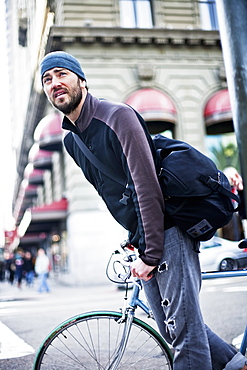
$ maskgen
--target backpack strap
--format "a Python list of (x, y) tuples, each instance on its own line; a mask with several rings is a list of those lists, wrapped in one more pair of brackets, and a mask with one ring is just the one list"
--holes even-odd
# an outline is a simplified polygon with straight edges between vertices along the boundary
[(225, 188), (214, 179), (210, 176), (206, 177), (208, 176), (201, 175), (200, 178), (201, 181), (214, 190), (219, 192), (224, 195), (229, 197), (229, 198), (233, 199), (237, 202), (240, 203), (240, 201), (239, 197), (230, 191)]
[(73, 132), (72, 133), (73, 137), (76, 143), (86, 157), (96, 168), (109, 177), (117, 182), (122, 185), (124, 185), (124, 182), (118, 177), (116, 173), (112, 171), (112, 169), (104, 165), (90, 150), (85, 144), (79, 137), (78, 135)]
[(131, 195), (131, 191), (127, 184), (126, 186), (124, 182), (111, 168), (110, 168), (106, 166), (94, 155), (80, 138), (78, 135), (73, 132), (72, 133), (73, 137), (76, 143), (82, 152), (91, 163), (100, 171), (112, 179), (125, 187), (124, 193), (122, 194), (122, 198), (118, 201), (124, 205), (127, 205), (129, 199)]

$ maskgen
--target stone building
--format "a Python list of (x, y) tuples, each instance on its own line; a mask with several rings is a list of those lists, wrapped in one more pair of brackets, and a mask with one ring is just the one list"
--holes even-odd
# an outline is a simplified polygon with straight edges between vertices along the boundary
[(140, 112), (146, 121), (151, 133), (165, 132), (172, 137), (189, 142), (203, 152), (208, 153), (208, 137), (232, 133), (233, 125), (217, 23), (215, 1), (175, 0), (29, 0), (6, 0), (12, 105), (12, 121), (17, 161), (17, 175), (13, 206), (13, 210), (18, 234), (12, 247), (20, 246), (34, 251), (40, 246), (44, 246), (53, 257), (54, 269), (60, 278), (63, 274), (73, 283), (91, 284), (105, 279), (104, 269), (109, 255), (127, 235), (106, 211), (105, 207), (93, 188), (85, 180), (81, 172), (65, 152), (62, 144), (61, 115), (54, 111), (44, 96), (38, 71), (39, 62), (46, 53), (57, 50), (63, 50), (72, 54), (80, 61), (88, 82), (89, 90), (95, 96), (130, 104)]

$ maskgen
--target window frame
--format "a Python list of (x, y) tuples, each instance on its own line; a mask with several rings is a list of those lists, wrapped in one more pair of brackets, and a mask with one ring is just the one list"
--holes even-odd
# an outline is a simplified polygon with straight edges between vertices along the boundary
[[(154, 27), (154, 19), (153, 8), (153, 4), (152, 0), (119, 0), (120, 16), (120, 26), (123, 28), (149, 28), (149, 29)], [(149, 5), (150, 13), (146, 13), (147, 17), (151, 18), (150, 19), (150, 24), (146, 27), (140, 26), (140, 17), (141, 15), (139, 10), (138, 12), (138, 6), (141, 5), (141, 2), (145, 3)], [(126, 5), (128, 2), (131, 7), (132, 4), (132, 17), (131, 21), (134, 23), (131, 25), (124, 24), (124, 13), (122, 12), (124, 8), (124, 5), (122, 8), (122, 5), (125, 1)], [(123, 17), (121, 22), (121, 16)]]

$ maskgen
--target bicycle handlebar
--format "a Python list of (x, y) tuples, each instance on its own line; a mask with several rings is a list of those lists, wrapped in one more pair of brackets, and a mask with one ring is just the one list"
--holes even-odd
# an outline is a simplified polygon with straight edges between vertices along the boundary
[[(126, 284), (131, 283), (138, 284), (138, 278), (131, 277), (130, 265), (137, 257), (135, 249), (131, 244), (125, 241), (120, 244), (120, 248), (114, 251), (111, 256), (108, 262), (106, 270), (106, 274), (109, 280), (115, 283), (122, 284)], [(224, 271), (226, 272), (218, 271), (212, 271), (202, 273), (202, 280), (207, 279), (241, 276), (247, 276), (247, 270), (237, 270), (235, 271)], [(247, 247), (247, 239), (243, 239), (239, 244), (239, 248), (243, 249)]]
[(125, 241), (120, 244), (120, 248), (114, 251), (110, 257), (107, 265), (106, 272), (107, 278), (113, 282), (120, 284), (135, 283), (136, 279), (131, 276), (130, 265), (137, 257), (135, 253), (135, 248), (131, 244)]

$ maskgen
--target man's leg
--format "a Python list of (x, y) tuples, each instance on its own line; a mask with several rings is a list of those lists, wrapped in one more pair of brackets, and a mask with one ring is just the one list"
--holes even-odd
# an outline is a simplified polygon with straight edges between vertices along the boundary
[(159, 270), (151, 280), (143, 283), (147, 297), (161, 333), (164, 337), (175, 348), (174, 370), (186, 369), (221, 370), (237, 370), (244, 369), (245, 363), (245, 357), (236, 352), (234, 348), (225, 342), (214, 333), (204, 324), (199, 304), (199, 293), (201, 282), (201, 273), (198, 255), (193, 249), (194, 245), (190, 237), (183, 233), (178, 228), (173, 228), (166, 231), (164, 253), (160, 265)]
[(42, 293), (41, 292), (43, 291), (44, 285), (44, 274), (39, 274), (39, 285), (38, 292)]
[(212, 370), (211, 357), (209, 345), (206, 332), (199, 305), (199, 293), (201, 281), (201, 272), (197, 254), (193, 249), (193, 243), (190, 238), (186, 239), (184, 235), (176, 226), (165, 231), (165, 240), (164, 253), (160, 263), (159, 270), (151, 280), (144, 283), (145, 292), (154, 314), (161, 333), (165, 338), (172, 345), (175, 350), (174, 361), (174, 370)]
[(48, 273), (44, 274), (44, 278), (43, 282), (44, 290), (46, 290), (46, 292), (49, 292), (50, 291), (47, 281), (48, 274), (46, 274)]

